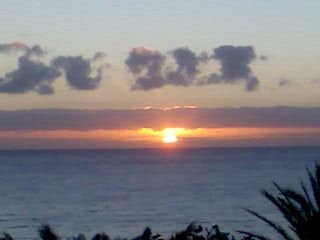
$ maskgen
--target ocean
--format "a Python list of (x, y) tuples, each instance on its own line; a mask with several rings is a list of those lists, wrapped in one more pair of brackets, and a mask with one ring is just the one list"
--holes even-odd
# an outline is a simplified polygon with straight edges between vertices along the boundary
[(285, 147), (273, 148), (266, 148), (219, 148), (183, 149), (79, 150), (38, 150), (0, 151), (0, 231), (5, 231), (20, 239), (33, 239), (37, 237), (37, 228), (42, 224), (49, 224), (63, 237), (71, 237), (83, 233), (89, 237), (98, 232), (105, 232), (111, 236), (133, 237), (141, 233), (147, 225), (154, 231), (168, 235), (184, 228), (193, 221), (208, 226), (219, 224), (223, 231), (249, 230), (268, 234), (271, 230), (257, 219), (246, 212), (243, 208), (249, 208), (281, 223), (281, 217), (272, 205), (261, 195), (260, 190), (265, 189), (275, 192), (272, 180), (283, 186), (299, 187), (299, 180), (307, 180), (305, 168), (313, 169), (316, 161), (320, 161), (320, 147)]

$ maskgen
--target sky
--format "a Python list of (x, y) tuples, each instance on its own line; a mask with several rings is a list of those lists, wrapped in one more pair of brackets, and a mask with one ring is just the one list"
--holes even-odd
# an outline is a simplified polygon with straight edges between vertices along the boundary
[(162, 147), (163, 128), (174, 128), (179, 140), (174, 146), (193, 147), (320, 145), (320, 128), (317, 122), (320, 116), (320, 70), (319, 66), (320, 52), (319, 10), (320, 2), (315, 0), (304, 1), (300, 0), (265, 1), (243, 0), (228, 1), (208, 0), (199, 1), (95, 0), (60, 1), (42, 0), (2, 0), (0, 24), (0, 149), (36, 148), (65, 148)]

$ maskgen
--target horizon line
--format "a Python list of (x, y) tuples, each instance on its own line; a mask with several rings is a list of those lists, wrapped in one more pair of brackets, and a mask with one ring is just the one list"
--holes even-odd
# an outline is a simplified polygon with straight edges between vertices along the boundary
[(178, 150), (199, 149), (231, 149), (260, 148), (258, 149), (265, 148), (284, 148), (282, 149), (289, 148), (320, 148), (320, 145), (271, 145), (265, 146), (259, 145), (261, 146), (230, 146), (222, 147), (224, 146), (208, 147), (182, 147), (184, 146), (178, 147), (170, 147), (172, 146), (164, 147), (131, 147), (107, 148), (109, 147), (103, 148), (51, 148), (53, 149), (47, 148), (28, 148), (6, 149), (0, 149), (0, 152), (9, 151), (102, 151), (107, 150), (105, 151), (114, 150), (118, 151), (125, 150), (167, 150), (171, 151)]

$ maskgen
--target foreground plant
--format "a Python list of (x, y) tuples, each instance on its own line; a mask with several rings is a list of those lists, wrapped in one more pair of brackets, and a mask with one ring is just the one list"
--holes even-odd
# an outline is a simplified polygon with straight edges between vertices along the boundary
[(0, 237), (0, 240), (13, 240), (12, 236), (9, 234), (5, 232), (3, 232)]
[[(301, 180), (301, 191), (288, 188), (280, 187), (277, 183), (273, 183), (278, 191), (278, 195), (274, 195), (267, 191), (263, 190), (262, 193), (272, 204), (274, 204), (281, 213), (288, 224), (287, 228), (282, 226), (254, 211), (246, 209), (248, 212), (265, 222), (277, 232), (284, 240), (292, 240), (296, 239), (303, 240), (320, 240), (320, 165), (316, 164), (314, 175), (307, 169), (310, 185), (311, 193), (309, 193), (305, 184)], [(240, 231), (239, 232), (258, 239), (261, 240), (271, 240), (268, 237), (250, 232)]]

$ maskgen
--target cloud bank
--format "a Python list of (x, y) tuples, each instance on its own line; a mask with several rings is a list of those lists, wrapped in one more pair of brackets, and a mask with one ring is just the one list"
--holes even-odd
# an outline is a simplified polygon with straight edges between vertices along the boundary
[(37, 110), (0, 111), (0, 131), (17, 131), (40, 130), (74, 130), (81, 131), (97, 129), (136, 129), (145, 128), (162, 129), (167, 127), (202, 128), (254, 127), (255, 128), (320, 128), (320, 108), (280, 107), (270, 107), (246, 108), (177, 108), (165, 110), (159, 109), (128, 109), (116, 110), (112, 109), (98, 110), (47, 109)]

